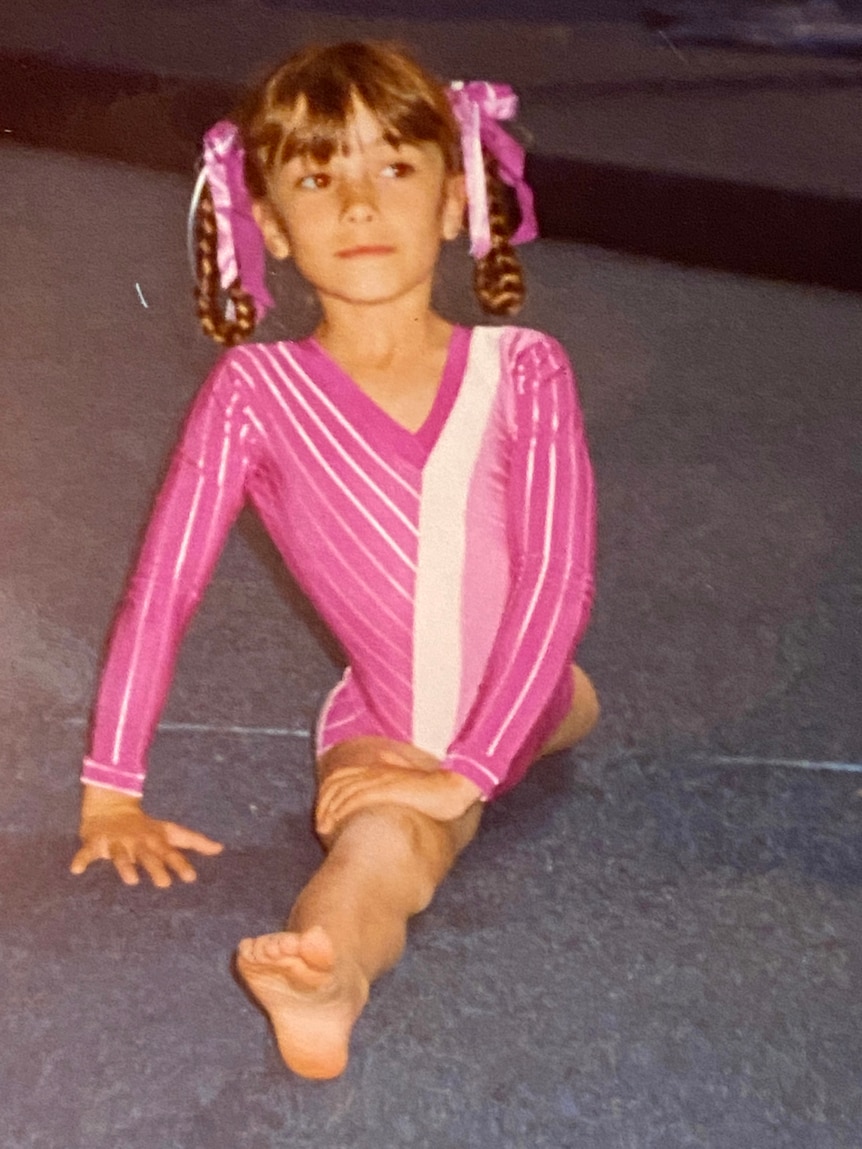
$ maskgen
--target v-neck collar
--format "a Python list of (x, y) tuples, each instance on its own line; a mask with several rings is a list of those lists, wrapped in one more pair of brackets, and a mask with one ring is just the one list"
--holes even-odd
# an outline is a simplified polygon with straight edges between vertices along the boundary
[(450, 338), (446, 359), (437, 392), (425, 421), (414, 433), (390, 415), (356, 383), (354, 379), (311, 336), (295, 344), (313, 363), (313, 377), (323, 384), (346, 417), (370, 439), (386, 444), (417, 465), (424, 464), (434, 447), (446, 423), (458, 396), (464, 375), (470, 346), (471, 329), (454, 325)]

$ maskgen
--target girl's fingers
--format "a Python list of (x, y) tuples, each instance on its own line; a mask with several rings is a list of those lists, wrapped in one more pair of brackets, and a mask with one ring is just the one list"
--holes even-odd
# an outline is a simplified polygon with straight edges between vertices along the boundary
[(398, 802), (423, 810), (422, 791), (430, 776), (421, 772), (410, 770), (406, 776), (395, 769), (390, 773), (374, 775), (362, 770), (359, 776), (341, 780), (341, 784), (325, 793), (318, 805), (317, 824), (320, 832), (326, 834), (331, 832), (337, 825), (361, 810), (385, 803)]
[(328, 776), (321, 784), (319, 794), (319, 800), (323, 801), (328, 799), (333, 795), (349, 784), (367, 776), (369, 767), (343, 767)]
[(360, 775), (355, 777), (331, 779), (332, 785), (323, 785), (317, 807), (318, 820), (323, 824), (327, 824), (339, 820), (345, 805), (355, 794), (368, 786), (368, 781)]
[(192, 882), (196, 880), (197, 875), (195, 870), (182, 853), (177, 850), (161, 848), (158, 852), (150, 851), (142, 854), (139, 860), (146, 870), (155, 885), (160, 888), (168, 888), (172, 883), (172, 876), (171, 871), (184, 882)]
[(380, 753), (380, 760), (384, 765), (407, 769), (411, 768), (411, 762), (403, 755), (397, 752), (388, 750), (385, 750)]
[(197, 875), (194, 869), (182, 853), (167, 846), (163, 840), (151, 839), (147, 844), (139, 847), (136, 852), (134, 861), (143, 867), (156, 887), (167, 888), (172, 884), (171, 870), (184, 882), (194, 881)]
[(82, 874), (91, 863), (99, 859), (101, 855), (93, 850), (93, 848), (88, 844), (81, 847), (74, 856), (70, 865), (70, 871), (76, 875)]
[(221, 852), (224, 848), (223, 844), (195, 831), (181, 825), (165, 821), (162, 825), (164, 830), (165, 840), (169, 846), (184, 849), (193, 849), (200, 853), (212, 856)]
[(384, 787), (376, 786), (358, 786), (348, 793), (340, 797), (338, 802), (331, 807), (326, 816), (329, 825), (323, 832), (328, 832), (337, 825), (345, 821), (362, 810), (371, 808), (377, 805), (392, 803), (400, 803), (406, 805), (413, 805), (420, 809), (418, 804), (411, 800), (412, 795), (401, 791), (395, 782)]
[(361, 807), (356, 804), (355, 800), (346, 799), (335, 807), (322, 812), (319, 821), (319, 827), (323, 833), (328, 833), (335, 829), (340, 823), (353, 814)]
[(109, 841), (102, 836), (83, 844), (75, 854), (70, 865), (71, 872), (75, 874), (82, 874), (93, 862), (101, 860), (114, 861)]
[(130, 856), (125, 846), (116, 846), (110, 850), (110, 859), (124, 884), (131, 885), (139, 884), (139, 877), (136, 865)]
[(397, 773), (408, 770), (411, 776), (415, 773), (406, 766), (396, 763), (382, 766), (361, 766), (340, 768), (324, 780), (320, 788), (320, 801), (333, 801), (339, 794), (351, 792), (358, 787), (378, 786), (387, 782)]
[(171, 884), (171, 878), (166, 867), (161, 858), (151, 853), (143, 853), (139, 859), (139, 863), (143, 866), (155, 886), (159, 888), (168, 888)]
[(361, 810), (388, 803), (406, 806), (437, 820), (446, 821), (459, 817), (480, 797), (479, 788), (469, 781), (447, 771), (392, 770), (386, 773), (370, 774), (345, 784), (319, 812), (318, 823), (320, 831), (326, 834)]
[(181, 880), (185, 882), (192, 882), (196, 880), (197, 876), (196, 871), (184, 854), (177, 850), (170, 850), (164, 857), (165, 864), (172, 869)]
[(406, 756), (393, 751), (382, 751), (374, 763), (340, 767), (327, 777), (320, 786), (319, 802), (326, 802), (333, 796), (352, 783), (375, 784), (391, 770), (400, 771), (419, 772)]

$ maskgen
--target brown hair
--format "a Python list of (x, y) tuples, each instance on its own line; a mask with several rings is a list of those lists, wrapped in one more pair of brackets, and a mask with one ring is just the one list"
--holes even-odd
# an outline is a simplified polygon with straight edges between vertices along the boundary
[[(395, 141), (436, 143), (440, 147), (448, 175), (462, 170), (460, 133), (443, 86), (431, 77), (399, 47), (379, 42), (351, 42), (329, 46), (306, 46), (275, 71), (247, 101), (235, 118), (246, 151), (245, 180), (252, 199), (265, 199), (272, 175), (294, 155), (310, 155), (318, 162), (327, 162), (340, 142), (357, 99), (378, 117), (388, 137)], [(205, 186), (199, 202), (195, 223), (198, 313), (203, 330), (217, 341), (231, 346), (253, 333), (256, 321), (254, 304), (237, 279), (229, 289), (227, 315), (222, 301), (216, 258), (217, 236), (212, 198)], [(514, 230), (493, 159), (485, 156), (493, 249), (475, 267), (474, 286), (482, 308), (492, 314), (514, 314), (524, 299), (524, 285), (520, 265), (509, 241)]]

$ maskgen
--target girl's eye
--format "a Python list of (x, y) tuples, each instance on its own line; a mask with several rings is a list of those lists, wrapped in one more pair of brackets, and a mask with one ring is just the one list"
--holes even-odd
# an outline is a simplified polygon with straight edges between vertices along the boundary
[(312, 172), (300, 178), (297, 185), (301, 188), (312, 190), (325, 189), (331, 182), (331, 176), (325, 172)]
[(385, 166), (382, 171), (383, 176), (389, 178), (400, 179), (410, 175), (415, 171), (414, 166), (404, 161), (393, 161)]

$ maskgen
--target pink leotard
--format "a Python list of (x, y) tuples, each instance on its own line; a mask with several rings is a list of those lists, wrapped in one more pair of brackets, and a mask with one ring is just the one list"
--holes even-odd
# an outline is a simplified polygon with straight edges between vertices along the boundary
[(191, 408), (114, 627), (95, 710), (92, 747), (82, 772), (85, 782), (141, 794), (148, 748), (167, 692), (182, 634), (210, 576), (231, 524), (246, 500), (251, 501), (287, 564), (342, 644), (350, 666), (327, 700), (318, 725), (318, 752), (352, 736), (379, 734), (414, 743), (475, 782), (489, 798), (514, 784), (571, 705), (570, 657), (588, 618), (593, 586), (594, 489), (570, 367), (558, 343), (526, 328), (455, 328), (442, 381), (426, 423), (414, 434), (391, 419), (311, 340), (235, 347), (220, 359)]

